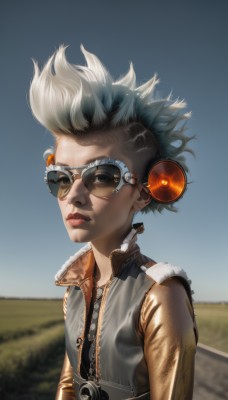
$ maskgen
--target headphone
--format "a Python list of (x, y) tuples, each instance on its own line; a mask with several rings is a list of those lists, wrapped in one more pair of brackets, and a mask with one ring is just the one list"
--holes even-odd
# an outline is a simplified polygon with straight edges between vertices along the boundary
[(155, 202), (164, 204), (168, 204), (176, 202), (180, 197), (182, 197), (186, 189), (187, 183), (187, 177), (184, 169), (179, 162), (173, 160), (168, 158), (162, 158), (157, 160), (150, 166), (145, 185), (151, 197)]

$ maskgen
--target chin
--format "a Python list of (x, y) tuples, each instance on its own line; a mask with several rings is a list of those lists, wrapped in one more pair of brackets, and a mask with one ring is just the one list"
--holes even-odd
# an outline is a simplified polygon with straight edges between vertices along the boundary
[(68, 231), (69, 238), (70, 238), (72, 242), (76, 243), (80, 243), (89, 242), (90, 240), (90, 234), (89, 236), (88, 232), (82, 231), (77, 230), (77, 231), (70, 232)]

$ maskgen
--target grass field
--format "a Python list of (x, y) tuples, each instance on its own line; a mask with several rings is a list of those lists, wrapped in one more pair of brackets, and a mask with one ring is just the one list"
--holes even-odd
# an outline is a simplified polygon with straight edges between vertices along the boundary
[[(0, 329), (0, 396), (1, 400), (25, 399), (34, 400), (46, 400), (54, 398), (54, 393), (61, 368), (58, 364), (63, 357), (64, 351), (64, 331), (62, 305), (62, 301), (58, 300), (0, 300), (0, 318), (1, 322)], [(46, 370), (46, 387), (45, 385), (44, 376), (39, 380), (42, 368)], [(53, 364), (50, 364), (50, 360), (53, 360)], [(51, 389), (53, 392), (51, 396)]]
[(36, 333), (42, 329), (61, 323), (63, 321), (62, 300), (10, 300), (0, 300), (0, 318), (1, 322), (0, 329), (0, 343), (9, 340)]
[[(52, 400), (54, 399), (64, 354), (64, 332), (62, 306), (62, 300), (0, 300), (0, 318), (1, 322), (0, 329), (0, 400)], [(216, 304), (195, 304), (195, 312), (200, 334), (199, 341), (224, 352), (228, 352), (228, 305)]]
[(215, 304), (200, 303), (195, 305), (195, 309), (196, 319), (199, 331), (199, 342), (217, 349), (224, 352), (228, 353), (228, 304)]

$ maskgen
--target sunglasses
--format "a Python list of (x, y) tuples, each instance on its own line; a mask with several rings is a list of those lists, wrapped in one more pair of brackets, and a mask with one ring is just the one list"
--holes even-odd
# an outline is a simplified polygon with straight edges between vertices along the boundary
[(135, 185), (137, 180), (135, 175), (130, 172), (127, 167), (122, 161), (110, 159), (99, 159), (101, 160), (96, 160), (86, 165), (78, 166), (75, 167), (61, 166), (51, 164), (47, 166), (44, 179), (52, 195), (53, 195), (61, 200), (66, 197), (76, 179), (81, 179), (84, 185), (89, 192), (95, 196), (100, 197), (106, 197), (118, 192), (125, 184)]

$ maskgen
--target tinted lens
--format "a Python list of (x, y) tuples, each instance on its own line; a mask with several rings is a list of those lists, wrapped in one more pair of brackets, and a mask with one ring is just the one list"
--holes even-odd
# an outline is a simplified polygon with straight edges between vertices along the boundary
[(65, 197), (69, 191), (72, 184), (68, 175), (65, 173), (61, 171), (49, 171), (47, 175), (47, 183), (49, 187), (51, 193), (56, 197), (60, 198), (60, 199)]
[(90, 193), (99, 197), (107, 196), (112, 194), (119, 184), (120, 183), (121, 175), (119, 168), (117, 166), (106, 164), (108, 165), (102, 165), (89, 168), (82, 174), (82, 180), (84, 184)]

